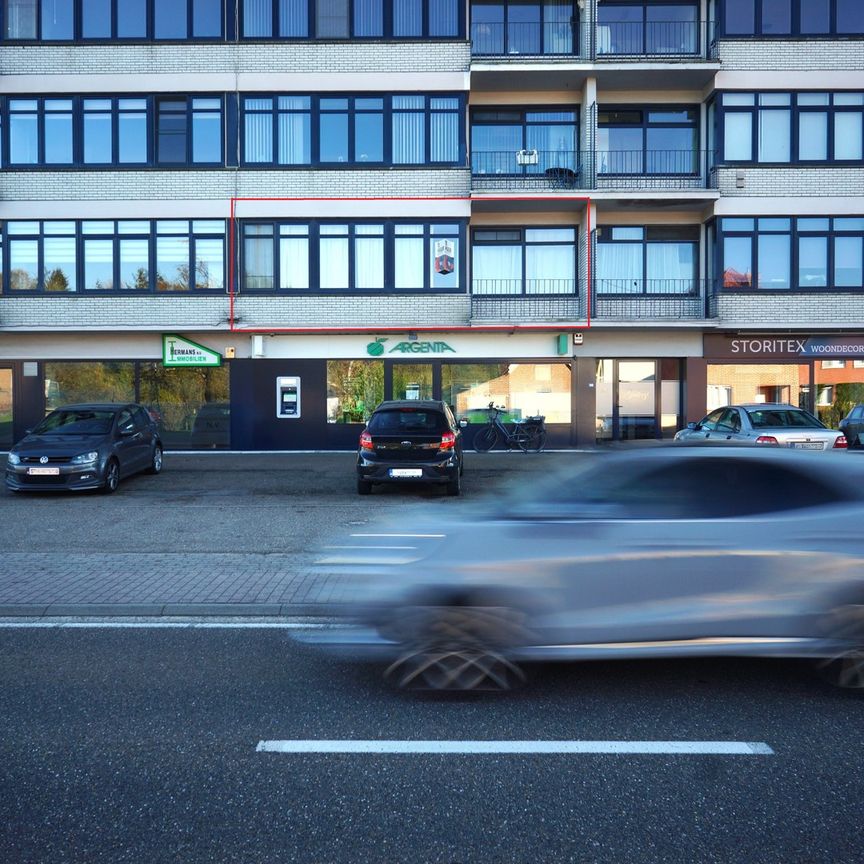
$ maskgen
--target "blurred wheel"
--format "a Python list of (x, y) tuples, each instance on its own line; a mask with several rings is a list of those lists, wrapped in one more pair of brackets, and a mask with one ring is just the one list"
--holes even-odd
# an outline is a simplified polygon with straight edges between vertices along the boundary
[(497, 430), (492, 426), (486, 426), (475, 435), (474, 442), (474, 448), (476, 452), (481, 453), (489, 452), (496, 443), (498, 435)]
[(454, 607), (419, 607), (402, 610), (398, 620), (388, 628), (392, 635), (398, 634), (403, 649), (400, 655), (385, 671), (385, 678), (401, 689), (443, 691), (510, 691), (525, 682), (525, 673), (507, 655), (508, 649), (525, 640), (520, 617), (511, 610), (492, 607)]
[(818, 670), (821, 677), (829, 683), (845, 689), (864, 689), (864, 605), (851, 604), (836, 610), (830, 615), (827, 635), (831, 638), (847, 644), (846, 648), (841, 650), (834, 656), (826, 658), (818, 663)]

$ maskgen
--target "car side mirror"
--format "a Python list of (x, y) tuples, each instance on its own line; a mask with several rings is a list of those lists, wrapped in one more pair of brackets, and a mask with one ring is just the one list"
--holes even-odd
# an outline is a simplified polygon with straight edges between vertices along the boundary
[(696, 431), (700, 428), (699, 424), (691, 421), (687, 425), (687, 429), (692, 431)]
[(120, 435), (123, 437), (128, 437), (134, 434), (135, 430), (134, 427), (124, 427), (120, 429)]
[(33, 430), (33, 428), (25, 428), (24, 433), (26, 435), (32, 434)]
[(464, 418), (461, 418), (458, 422), (460, 428), (467, 428), (469, 424), (468, 420)]

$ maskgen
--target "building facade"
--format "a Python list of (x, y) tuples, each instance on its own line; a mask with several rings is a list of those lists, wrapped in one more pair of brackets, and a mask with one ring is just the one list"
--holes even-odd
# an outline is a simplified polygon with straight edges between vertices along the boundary
[(248, 0), (3, 0), (0, 52), (0, 447), (7, 446), (52, 407), (80, 400), (137, 400), (152, 408), (169, 448), (334, 449), (353, 447), (367, 413), (383, 398), (445, 398), (475, 429), (490, 401), (507, 406), (509, 417), (545, 414), (553, 447), (632, 438), (661, 438), (728, 401), (784, 400), (805, 406), (833, 424), (864, 394), (864, 3), (854, 0)]

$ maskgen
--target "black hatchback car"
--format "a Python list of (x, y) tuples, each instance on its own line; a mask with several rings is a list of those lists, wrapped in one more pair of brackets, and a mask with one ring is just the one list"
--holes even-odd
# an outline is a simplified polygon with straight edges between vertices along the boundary
[(157, 474), (162, 470), (163, 449), (156, 425), (146, 409), (136, 404), (78, 404), (54, 410), (9, 451), (7, 460), (6, 483), (9, 489), (15, 491), (81, 490), (98, 488), (107, 493), (115, 492), (121, 479), (141, 471)]
[(446, 484), (447, 495), (460, 495), (463, 466), (463, 453), (461, 429), (448, 405), (442, 401), (424, 400), (383, 401), (374, 411), (360, 437), (357, 467), (357, 488), (359, 494), (370, 494), (374, 484), (404, 482)]
[(840, 422), (838, 428), (843, 432), (847, 439), (849, 448), (861, 448), (864, 444), (864, 404), (856, 404)]

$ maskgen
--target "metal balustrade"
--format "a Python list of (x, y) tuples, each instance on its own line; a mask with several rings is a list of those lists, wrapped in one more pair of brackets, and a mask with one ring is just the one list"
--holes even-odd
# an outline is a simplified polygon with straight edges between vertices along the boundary
[(612, 279), (596, 278), (591, 293), (591, 319), (622, 320), (682, 320), (705, 319), (709, 314), (705, 297), (705, 280), (695, 279)]
[(472, 294), (476, 296), (527, 296), (550, 295), (575, 295), (577, 291), (576, 279), (474, 279), (472, 283)]
[[(472, 55), (476, 57), (579, 57), (585, 60), (604, 62), (637, 61), (664, 59), (683, 61), (699, 59), (716, 60), (715, 24), (709, 21), (664, 21), (628, 22), (600, 21), (595, 24), (563, 18), (557, 21), (488, 22), (472, 21), (470, 28)], [(542, 7), (536, 6), (538, 18)]]
[(472, 190), (578, 189), (675, 191), (716, 188), (716, 172), (710, 169), (709, 150), (644, 150), (550, 151), (538, 150), (484, 151), (471, 153)]

